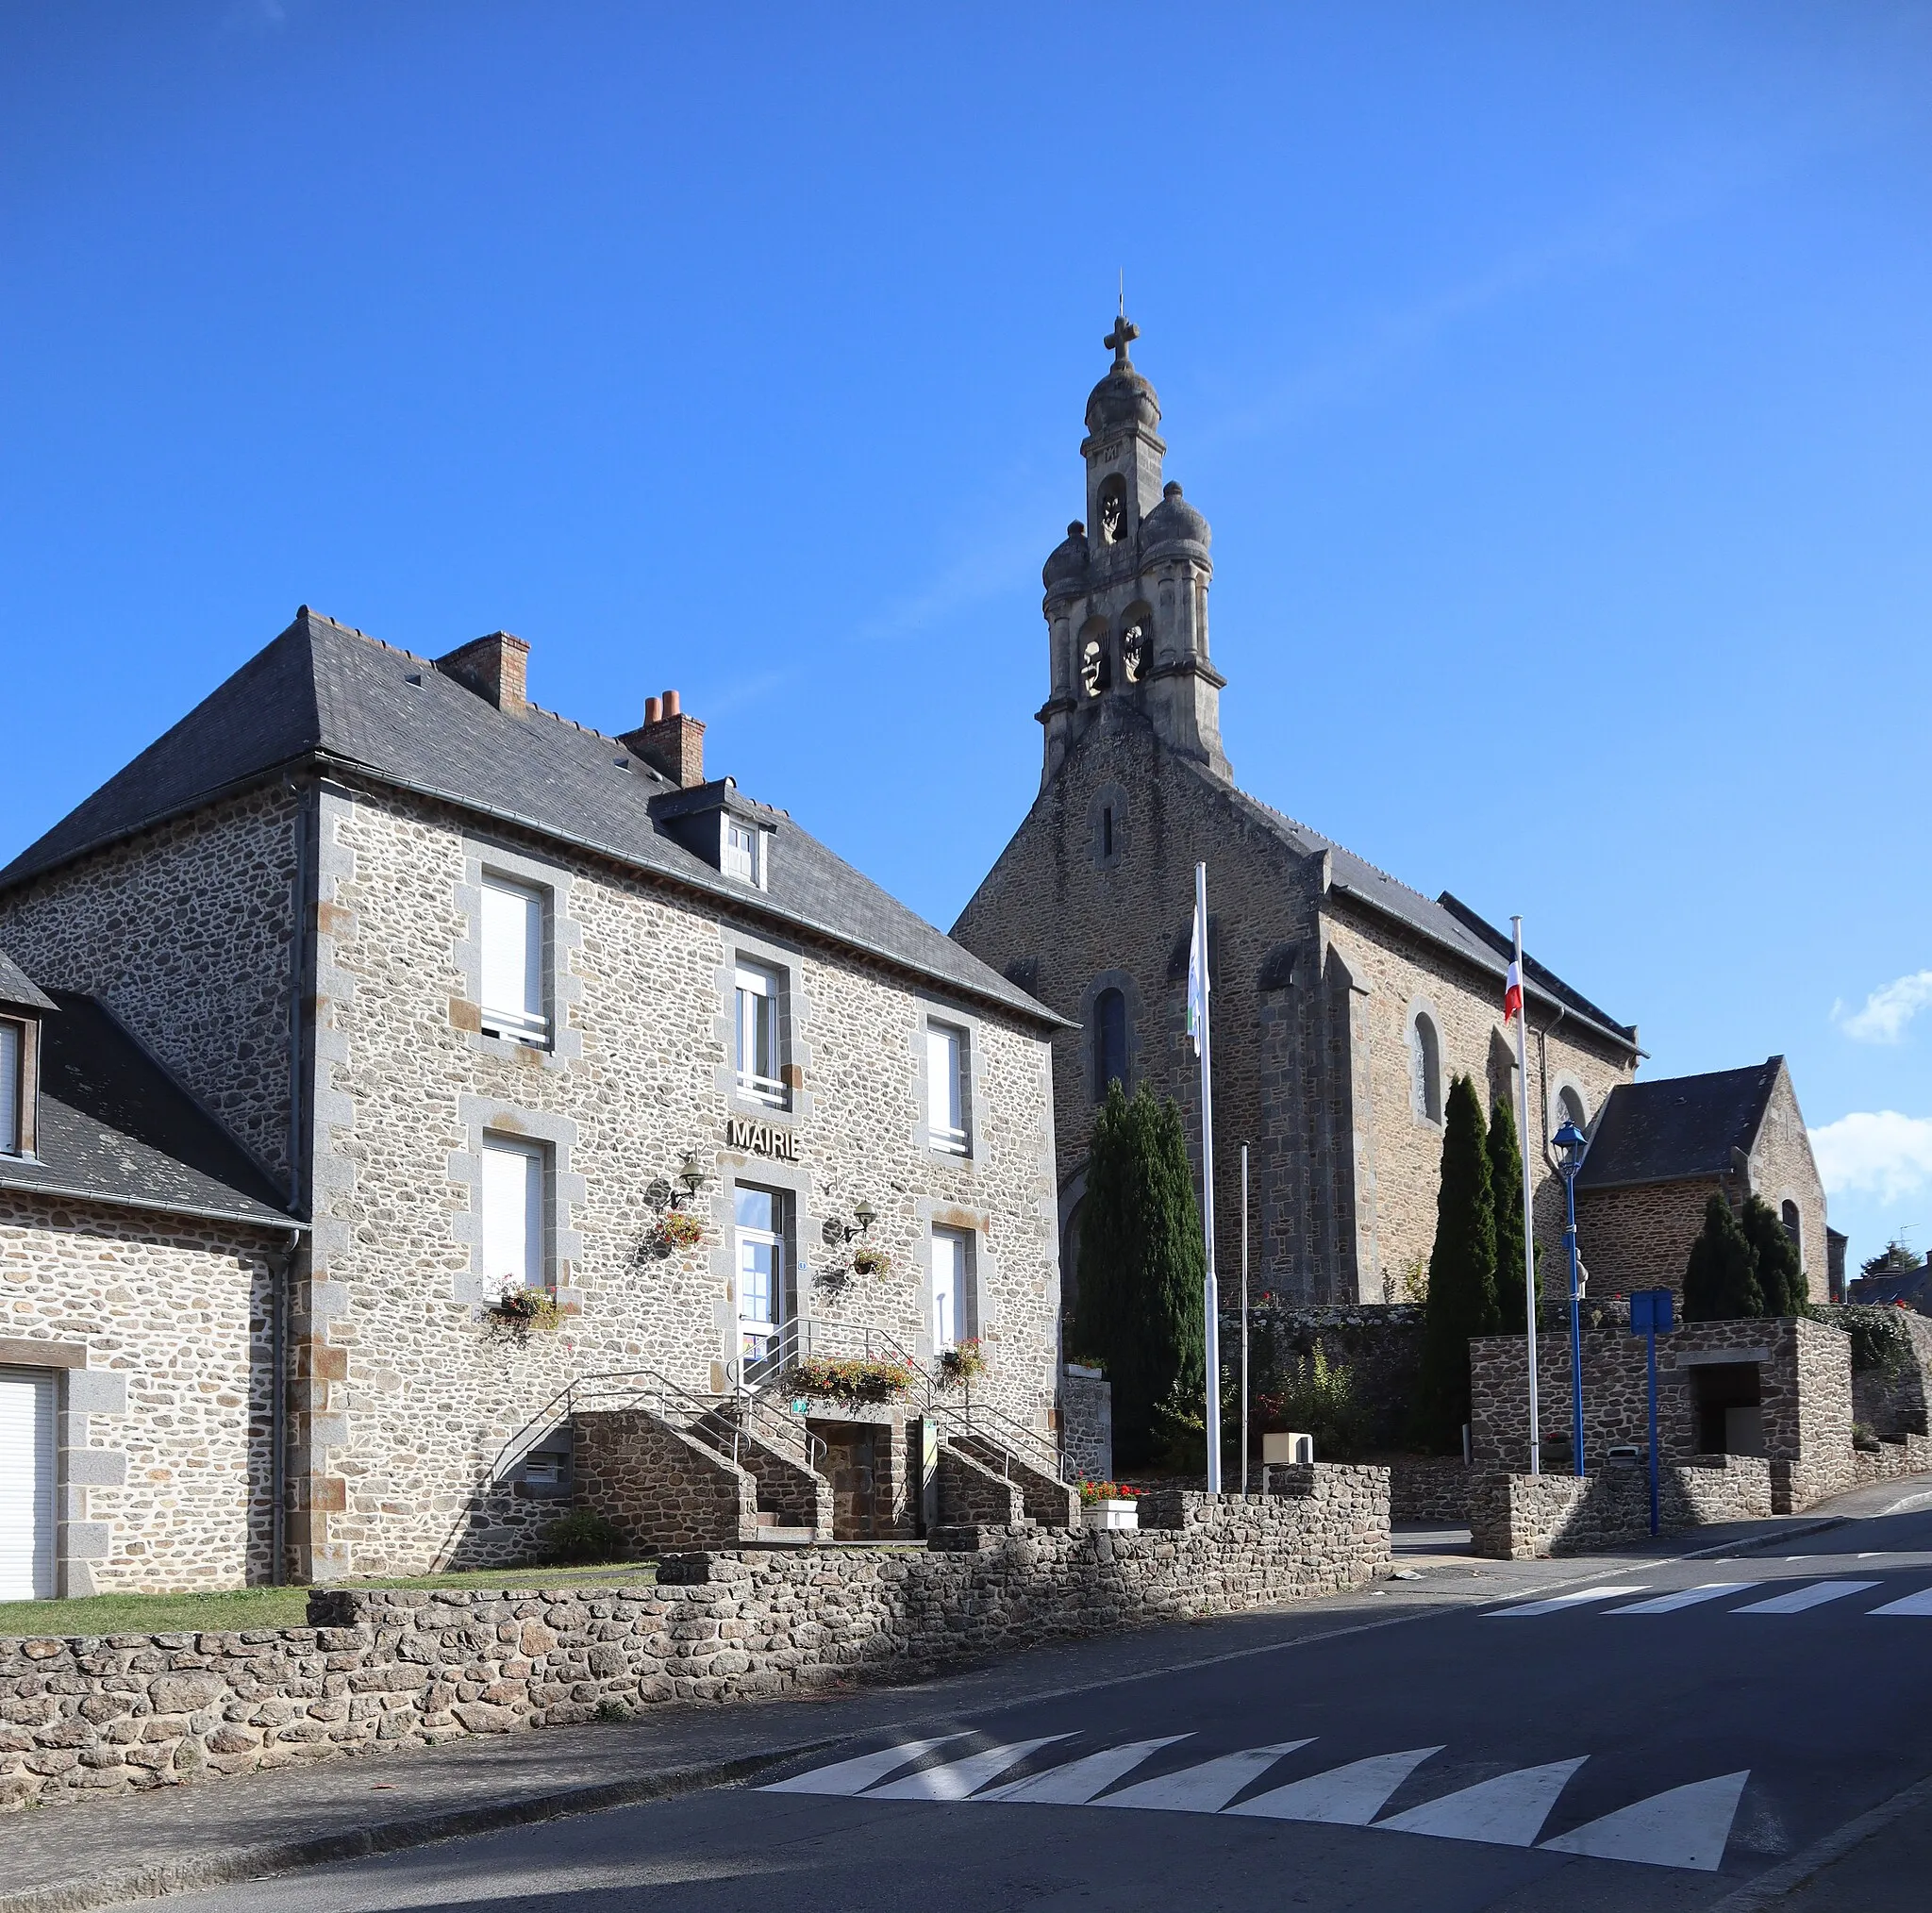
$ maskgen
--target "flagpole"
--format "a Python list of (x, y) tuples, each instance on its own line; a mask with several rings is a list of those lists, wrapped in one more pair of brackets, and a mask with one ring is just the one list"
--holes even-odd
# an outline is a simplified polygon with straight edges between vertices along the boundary
[[(1538, 1334), (1531, 1159), (1526, 1043), (1526, 990), (1516, 1012), (1520, 1117), (1520, 1153), (1522, 1164), (1524, 1237), (1526, 1337), (1528, 1390), (1530, 1473), (1541, 1475), (1540, 1427), (1538, 1398)], [(1523, 918), (1512, 917), (1516, 973), (1521, 990), (1524, 975)]]
[(1212, 1495), (1221, 1493), (1221, 1408), (1219, 1392), (1218, 1295), (1215, 1261), (1214, 1187), (1212, 1131), (1211, 1056), (1208, 1005), (1210, 991), (1205, 862), (1197, 862), (1195, 873), (1195, 960), (1199, 968), (1201, 1015), (1198, 1048), (1201, 1078), (1203, 1191), (1202, 1205), (1206, 1256), (1204, 1292), (1205, 1328), (1204, 1366), (1206, 1386), (1207, 1491)]
[(1244, 1140), (1241, 1147), (1241, 1491), (1245, 1497), (1248, 1483), (1249, 1447), (1249, 1144)]

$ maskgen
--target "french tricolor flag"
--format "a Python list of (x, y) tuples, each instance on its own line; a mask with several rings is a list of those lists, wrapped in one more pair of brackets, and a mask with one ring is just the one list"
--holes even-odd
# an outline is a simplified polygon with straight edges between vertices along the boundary
[(1512, 1019), (1521, 1012), (1523, 1006), (1523, 990), (1520, 961), (1512, 960), (1507, 968), (1504, 1002), (1505, 1026), (1507, 1027)]

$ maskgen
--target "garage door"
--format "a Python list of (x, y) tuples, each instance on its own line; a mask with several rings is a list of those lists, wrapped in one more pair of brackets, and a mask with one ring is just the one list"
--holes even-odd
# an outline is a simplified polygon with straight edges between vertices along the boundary
[(0, 1369), (0, 1600), (47, 1598), (55, 1595), (55, 1436), (56, 1377), (42, 1372)]

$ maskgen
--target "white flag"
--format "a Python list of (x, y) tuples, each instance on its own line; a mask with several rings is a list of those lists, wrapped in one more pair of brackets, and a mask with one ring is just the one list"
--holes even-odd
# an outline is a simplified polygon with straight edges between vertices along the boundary
[(1208, 1019), (1208, 970), (1207, 958), (1207, 926), (1197, 905), (1191, 934), (1187, 1003), (1187, 1031), (1192, 1041), (1194, 1053), (1199, 1057)]

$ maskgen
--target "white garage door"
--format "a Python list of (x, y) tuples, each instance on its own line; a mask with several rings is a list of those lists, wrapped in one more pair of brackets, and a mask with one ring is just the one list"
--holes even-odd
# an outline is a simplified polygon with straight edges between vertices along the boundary
[(56, 1377), (39, 1372), (0, 1369), (0, 1600), (48, 1598), (55, 1594), (55, 1439)]

